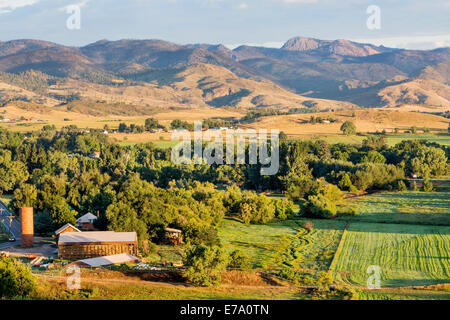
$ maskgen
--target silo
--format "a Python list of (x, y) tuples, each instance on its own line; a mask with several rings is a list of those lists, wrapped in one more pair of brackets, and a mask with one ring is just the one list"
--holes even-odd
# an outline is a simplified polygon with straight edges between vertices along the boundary
[(21, 230), (22, 230), (21, 241), (21, 246), (24, 247), (33, 247), (34, 245), (34, 229), (33, 208), (31, 207), (22, 207), (24, 208), (20, 208)]

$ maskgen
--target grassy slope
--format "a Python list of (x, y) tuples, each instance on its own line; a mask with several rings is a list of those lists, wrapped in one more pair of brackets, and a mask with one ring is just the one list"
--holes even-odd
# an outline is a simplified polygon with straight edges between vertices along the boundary
[(351, 223), (344, 237), (342, 249), (335, 258), (333, 269), (335, 271), (348, 272), (348, 274), (341, 274), (335, 275), (345, 282), (360, 285), (365, 285), (368, 277), (366, 271), (369, 266), (376, 265), (380, 267), (381, 271), (382, 287), (438, 284), (450, 282), (450, 253), (447, 249), (450, 245), (450, 227), (425, 226), (415, 225), (395, 224)]
[(73, 299), (80, 300), (85, 299), (108, 300), (190, 300), (188, 299), (203, 300), (240, 299), (245, 300), (249, 299), (254, 300), (265, 300), (305, 299), (309, 296), (299, 293), (297, 289), (278, 287), (267, 287), (263, 289), (259, 287), (240, 287), (234, 286), (205, 288), (201, 287), (193, 287), (182, 284), (178, 285), (147, 283), (143, 282), (137, 283), (120, 283), (92, 282), (87, 279), (83, 279), (82, 284), (82, 291), (76, 292), (70, 292), (67, 288), (66, 281), (42, 278), (38, 282), (38, 290), (31, 299)]

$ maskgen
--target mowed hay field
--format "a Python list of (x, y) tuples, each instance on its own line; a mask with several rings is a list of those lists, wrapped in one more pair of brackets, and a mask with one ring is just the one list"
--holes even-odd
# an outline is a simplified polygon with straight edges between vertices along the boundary
[(357, 209), (358, 215), (352, 218), (352, 221), (387, 223), (424, 224), (450, 226), (450, 192), (435, 192), (431, 193), (419, 192), (406, 192), (400, 193), (386, 192), (353, 199), (348, 203)]
[(450, 227), (397, 224), (350, 223), (343, 237), (342, 242), (331, 267), (336, 279), (351, 284), (366, 286), (369, 275), (367, 271), (369, 266), (379, 266), (381, 273), (381, 287), (421, 286), (435, 284), (450, 283)]
[[(259, 269), (277, 269), (284, 265), (290, 266), (296, 269), (327, 270), (330, 264), (342, 235), (346, 222), (338, 220), (296, 219), (267, 224), (268, 225), (246, 225), (240, 222), (230, 219), (226, 219), (219, 228), (219, 236), (224, 247), (227, 251), (231, 252), (237, 249), (242, 250), (249, 258), (254, 268)], [(310, 233), (303, 227), (306, 222), (312, 222), (314, 226)]]

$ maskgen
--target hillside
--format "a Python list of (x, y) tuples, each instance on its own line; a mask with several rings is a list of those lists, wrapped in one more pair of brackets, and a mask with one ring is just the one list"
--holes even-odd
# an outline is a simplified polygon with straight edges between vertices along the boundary
[(418, 78), (427, 79), (432, 79), (448, 85), (450, 85), (450, 61), (446, 61), (446, 62), (439, 63), (435, 65), (433, 65), (426, 67), (419, 73)]
[[(62, 104), (58, 109), (96, 116), (116, 115), (135, 116), (155, 113), (155, 109), (213, 107), (221, 107), (228, 106), (240, 109), (259, 107), (265, 107), (285, 109), (290, 108), (304, 108), (312, 104), (318, 109), (345, 109), (353, 106), (345, 102), (306, 98), (286, 90), (268, 81), (256, 81), (240, 77), (224, 67), (204, 64), (196, 64), (188, 67), (177, 69), (170, 72), (152, 71), (142, 72), (134, 76), (140, 81), (133, 81), (117, 80), (116, 85), (109, 85), (89, 82), (84, 80), (66, 79), (58, 79), (49, 84), (47, 90), (39, 95), (27, 90), (4, 83), (2, 87), (5, 97), (13, 97), (21, 92), (22, 101), (33, 101), (52, 106)], [(19, 76), (16, 82), (23, 86), (27, 86), (22, 83)], [(76, 97), (75, 101), (70, 97)], [(16, 104), (12, 100), (11, 105)]]
[[(297, 37), (287, 41), (280, 49), (244, 46), (231, 50), (222, 45), (198, 44), (180, 45), (161, 40), (123, 40), (115, 41), (101, 40), (83, 47), (69, 47), (38, 40), (16, 40), (0, 43), (0, 71), (9, 74), (24, 74), (21, 79), (0, 78), (9, 85), (20, 87), (39, 95), (65, 102), (80, 98), (87, 100), (104, 100), (108, 102), (147, 105), (151, 107), (179, 106), (192, 107), (210, 106), (214, 107), (231, 106), (239, 108), (260, 107), (301, 107), (314, 105), (321, 109), (350, 107), (356, 105), (367, 107), (391, 107), (406, 104), (432, 105), (442, 108), (450, 108), (448, 94), (450, 47), (427, 51), (395, 49), (343, 40), (325, 40)], [(25, 79), (32, 70), (43, 73), (35, 80), (40, 83), (38, 87)], [(14, 100), (14, 90), (4, 93), (2, 101)], [(47, 98), (38, 98), (41, 102)]]
[(411, 104), (432, 106), (449, 110), (450, 108), (450, 86), (444, 84), (430, 79), (416, 79), (411, 81), (390, 86), (378, 92), (381, 101), (383, 106), (396, 106), (404, 104)]

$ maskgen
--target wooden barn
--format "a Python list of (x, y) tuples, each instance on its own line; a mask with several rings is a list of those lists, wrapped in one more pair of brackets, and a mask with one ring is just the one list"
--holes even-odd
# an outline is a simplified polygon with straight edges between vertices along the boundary
[(58, 257), (62, 259), (83, 259), (114, 255), (126, 253), (134, 256), (138, 254), (137, 236), (136, 232), (119, 232), (108, 231), (104, 232), (69, 232), (60, 234), (58, 242)]
[(72, 225), (73, 224), (68, 223), (66, 224), (57, 230), (55, 231), (55, 235), (58, 236), (61, 234), (69, 232), (82, 232), (82, 231)]

